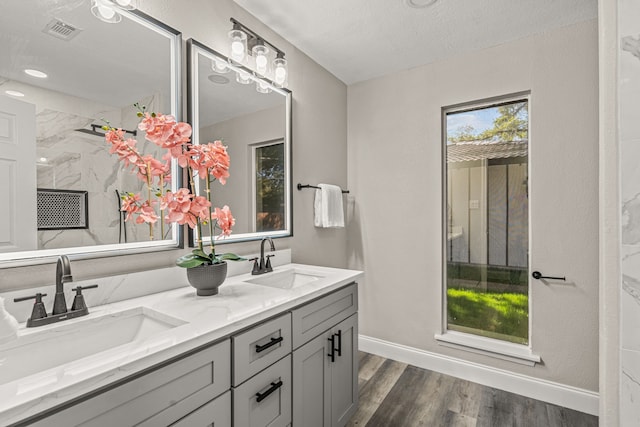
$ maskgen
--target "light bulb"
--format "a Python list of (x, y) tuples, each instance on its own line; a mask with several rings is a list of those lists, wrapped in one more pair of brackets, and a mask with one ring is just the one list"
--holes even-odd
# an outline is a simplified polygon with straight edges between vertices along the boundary
[(122, 18), (120, 14), (116, 12), (117, 4), (106, 0), (91, 0), (92, 7), (91, 8), (91, 12), (94, 16), (103, 21), (109, 23), (115, 23), (120, 22)]
[(232, 54), (235, 56), (243, 56), (244, 52), (244, 47), (242, 42), (238, 41), (234, 41), (233, 43), (232, 41)]
[(272, 90), (270, 86), (267, 83), (260, 80), (257, 80), (256, 83), (256, 90), (260, 93), (270, 93)]
[(231, 43), (230, 48), (230, 55), (232, 59), (238, 62), (243, 62), (246, 54), (246, 46), (247, 36), (242, 30), (238, 29), (232, 29), (228, 35)]
[(287, 62), (283, 57), (278, 57), (273, 61), (274, 71), (274, 79), (276, 86), (280, 87), (284, 87), (286, 85), (287, 77)]
[(267, 59), (264, 55), (260, 55), (256, 57), (256, 71), (259, 73), (264, 75), (266, 73), (267, 65)]
[(103, 18), (107, 19), (111, 19), (115, 16), (115, 11), (111, 8), (103, 5), (99, 5), (98, 7), (98, 11)]
[(130, 0), (115, 0), (118, 5), (122, 7), (126, 7), (131, 6), (132, 1)]
[(255, 59), (256, 68), (256, 72), (262, 75), (266, 75), (267, 71), (268, 60), (266, 55), (269, 53), (269, 49), (264, 45), (262, 40), (258, 40), (256, 45), (252, 49), (252, 54), (254, 55)]
[(252, 81), (250, 77), (249, 73), (245, 72), (246, 71), (239, 70), (236, 75), (236, 81), (241, 84), (250, 84)]
[(286, 70), (282, 67), (277, 67), (275, 71), (275, 82), (279, 84), (283, 84), (286, 78)]

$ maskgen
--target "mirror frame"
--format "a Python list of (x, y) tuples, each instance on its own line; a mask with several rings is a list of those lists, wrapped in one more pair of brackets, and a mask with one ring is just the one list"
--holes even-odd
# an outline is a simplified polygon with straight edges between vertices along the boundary
[[(203, 53), (211, 57), (218, 58), (226, 63), (231, 70), (237, 72), (241, 70), (249, 74), (252, 80), (265, 82), (273, 91), (285, 96), (285, 133), (284, 137), (285, 167), (285, 209), (286, 217), (284, 229), (272, 231), (238, 233), (215, 241), (215, 245), (260, 240), (265, 237), (280, 238), (293, 236), (292, 173), (293, 168), (292, 161), (292, 92), (285, 88), (278, 88), (271, 80), (257, 76), (252, 70), (231, 60), (225, 56), (192, 38), (187, 41), (187, 62), (188, 76), (187, 81), (188, 111), (187, 115), (188, 121), (192, 126), (192, 141), (198, 141), (198, 116), (199, 112), (198, 97), (198, 55)], [(189, 233), (189, 246), (194, 247), (198, 237), (195, 229)], [(210, 246), (207, 235), (203, 245)]]
[[(180, 249), (184, 247), (183, 226), (174, 226), (172, 233), (172, 239), (153, 241), (70, 247), (66, 248), (44, 249), (29, 251), (0, 253), (0, 269), (7, 268), (30, 266), (55, 262), (60, 255), (68, 255), (72, 260), (103, 258), (117, 256), (138, 254)], [(131, 11), (121, 10), (119, 13), (136, 22), (167, 37), (170, 42), (172, 63), (171, 72), (171, 110), (168, 114), (174, 115), (177, 121), (181, 120), (183, 92), (182, 63), (183, 59), (182, 48), (183, 41), (181, 32), (150, 16), (136, 9)], [(174, 159), (171, 166), (172, 184), (178, 189), (182, 184), (182, 172)]]

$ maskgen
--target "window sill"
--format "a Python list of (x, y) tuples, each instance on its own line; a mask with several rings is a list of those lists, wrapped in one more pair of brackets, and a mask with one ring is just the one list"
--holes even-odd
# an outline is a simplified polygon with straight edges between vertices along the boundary
[(540, 356), (533, 353), (528, 346), (506, 342), (499, 340), (488, 338), (452, 331), (448, 331), (443, 334), (436, 334), (435, 337), (439, 344), (448, 347), (471, 352), (521, 364), (531, 366), (541, 362)]

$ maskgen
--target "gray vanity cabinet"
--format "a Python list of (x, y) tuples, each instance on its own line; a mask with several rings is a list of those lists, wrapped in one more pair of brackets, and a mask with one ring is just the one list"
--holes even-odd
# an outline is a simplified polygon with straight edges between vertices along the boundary
[[(48, 426), (163, 426), (175, 425), (192, 426), (208, 426), (216, 420), (215, 427), (231, 426), (230, 391), (230, 340), (223, 341), (148, 372), (119, 386), (112, 388), (34, 423), (22, 423), (17, 425)], [(203, 423), (195, 421), (205, 419)]]
[[(345, 426), (357, 409), (358, 399), (358, 382), (357, 377), (358, 365), (357, 342), (358, 337), (357, 314), (357, 289), (355, 284), (337, 292), (293, 311), (294, 331), (298, 330), (299, 338), (320, 324), (326, 328), (328, 318), (330, 327), (293, 351), (293, 426), (322, 427)], [(294, 333), (294, 344), (297, 339)]]
[(276, 318), (262, 323), (232, 337), (233, 349), (233, 418), (235, 427), (287, 427), (291, 422), (291, 341), (291, 313), (287, 313)]

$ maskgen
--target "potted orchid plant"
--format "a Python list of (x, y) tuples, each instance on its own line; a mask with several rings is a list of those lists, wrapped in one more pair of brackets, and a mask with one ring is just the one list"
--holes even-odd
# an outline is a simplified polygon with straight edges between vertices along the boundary
[[(161, 160), (142, 153), (136, 147), (136, 138), (126, 138), (123, 130), (112, 127), (108, 122), (103, 128), (106, 132), (105, 139), (111, 146), (110, 151), (144, 183), (145, 193), (126, 193), (122, 195), (122, 211), (127, 212), (126, 221), (134, 219), (137, 224), (148, 223), (150, 240), (154, 240), (154, 227), (160, 226), (160, 235), (164, 235), (165, 224), (172, 223), (180, 225), (186, 224), (192, 229), (197, 229), (197, 247), (192, 252), (177, 259), (176, 264), (187, 269), (187, 275), (191, 284), (198, 289), (198, 295), (215, 295), (218, 287), (226, 277), (226, 260), (245, 260), (234, 253), (216, 254), (214, 238), (216, 228), (220, 231), (218, 238), (230, 236), (235, 220), (228, 206), (212, 207), (212, 185), (216, 180), (223, 186), (229, 176), (230, 157), (221, 141), (216, 141), (205, 144), (191, 144), (192, 129), (190, 124), (176, 121), (174, 117), (146, 111), (146, 107), (136, 104), (140, 120), (137, 128), (145, 133), (145, 139), (166, 151)], [(172, 159), (176, 159), (179, 165), (187, 171), (190, 188), (181, 188), (174, 192), (165, 188), (170, 181), (170, 165)], [(205, 251), (202, 239), (203, 227), (209, 227), (210, 252)], [(197, 179), (202, 180), (206, 197), (195, 193)]]

